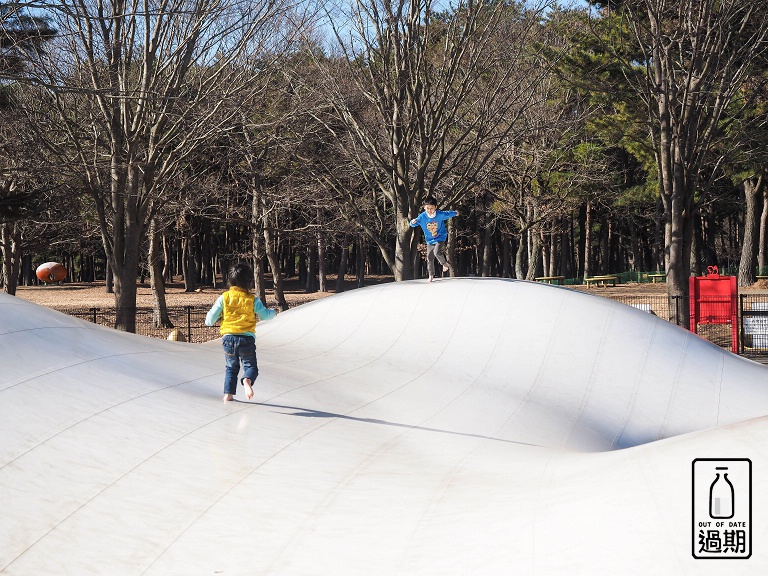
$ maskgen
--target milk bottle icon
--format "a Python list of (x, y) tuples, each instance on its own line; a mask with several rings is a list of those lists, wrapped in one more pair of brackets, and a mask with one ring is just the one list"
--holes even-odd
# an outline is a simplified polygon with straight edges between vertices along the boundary
[(711, 517), (715, 519), (728, 519), (734, 517), (734, 489), (732, 483), (729, 481), (727, 471), (729, 467), (716, 467), (716, 477), (710, 488), (709, 512)]

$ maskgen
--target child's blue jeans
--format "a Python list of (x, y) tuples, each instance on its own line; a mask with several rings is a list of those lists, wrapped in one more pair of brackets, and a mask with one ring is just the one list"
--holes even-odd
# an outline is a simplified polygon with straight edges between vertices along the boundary
[(243, 378), (250, 378), (252, 385), (258, 375), (255, 341), (253, 336), (227, 334), (223, 336), (222, 343), (225, 355), (226, 365), (224, 389), (225, 394), (236, 394), (239, 371), (241, 362), (243, 367), (244, 374)]

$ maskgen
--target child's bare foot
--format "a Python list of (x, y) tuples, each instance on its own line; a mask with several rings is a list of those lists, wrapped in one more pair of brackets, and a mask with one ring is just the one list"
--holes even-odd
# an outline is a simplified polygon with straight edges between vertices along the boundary
[(449, 271), (449, 266), (448, 264), (444, 264), (442, 268), (444, 273)]
[(225, 394), (223, 400), (225, 402), (232, 401), (234, 398), (235, 397), (231, 394)]
[(434, 279), (432, 275), (430, 275), (429, 278), (428, 282), (429, 280), (430, 284), (433, 280)]
[(244, 388), (245, 386), (246, 396), (249, 400), (250, 399), (254, 396), (254, 392), (251, 384), (251, 380), (247, 378), (243, 378), (242, 381)]

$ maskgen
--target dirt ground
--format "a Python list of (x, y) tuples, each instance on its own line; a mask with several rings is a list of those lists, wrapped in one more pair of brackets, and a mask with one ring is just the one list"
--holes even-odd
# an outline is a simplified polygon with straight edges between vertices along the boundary
[[(17, 289), (17, 297), (49, 307), (114, 307), (114, 295), (106, 292), (104, 282), (88, 283), (64, 283), (57, 285), (45, 285), (28, 287), (22, 286)], [(169, 307), (193, 306), (198, 307), (210, 307), (224, 288), (203, 287), (195, 292), (185, 292), (183, 284), (177, 281), (166, 288), (166, 299)], [(609, 297), (614, 296), (663, 296), (667, 291), (664, 283), (628, 283), (610, 287), (593, 287), (588, 289), (584, 286), (571, 286), (571, 288)], [(285, 296), (290, 308), (333, 294), (336, 290), (307, 294), (296, 277), (285, 280)], [(146, 283), (138, 285), (137, 307), (152, 307), (153, 303), (150, 286)], [(753, 293), (768, 292), (768, 282), (763, 280), (750, 287), (742, 288), (741, 291)], [(366, 286), (392, 281), (391, 277), (377, 276), (366, 279)], [(267, 290), (267, 307), (275, 306), (273, 290)], [(345, 290), (353, 289), (356, 285), (353, 278), (349, 277), (345, 282)], [(335, 289), (336, 277), (329, 279), (328, 284)]]
[[(17, 288), (16, 296), (41, 305), (54, 308), (115, 307), (114, 295), (107, 292), (104, 282), (86, 283), (70, 283), (64, 282), (56, 285), (22, 286)], [(220, 287), (205, 286), (193, 292), (186, 292), (183, 283), (177, 280), (166, 287), (166, 300), (168, 307), (180, 307), (189, 306), (209, 308), (226, 288)], [(284, 292), (289, 308), (333, 294), (335, 291), (307, 293), (296, 277), (285, 280)], [(151, 289), (147, 282), (137, 286), (137, 306), (141, 308), (154, 306)], [(393, 280), (387, 277), (366, 278), (367, 286)], [(266, 306), (273, 308), (276, 304), (273, 290), (268, 289)], [(345, 290), (352, 289), (356, 284), (351, 276), (345, 283)], [(329, 286), (336, 287), (336, 277), (327, 279)]]

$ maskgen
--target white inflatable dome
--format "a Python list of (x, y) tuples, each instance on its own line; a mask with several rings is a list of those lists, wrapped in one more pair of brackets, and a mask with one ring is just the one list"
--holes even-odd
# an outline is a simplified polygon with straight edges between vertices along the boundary
[[(646, 313), (604, 298), (549, 285), (508, 280), (471, 278), (387, 284), (339, 294), (296, 308), (256, 327), (260, 375), (251, 401), (221, 402), (224, 364), (219, 342), (198, 345), (144, 338), (113, 331), (0, 294), (0, 573), (11, 575), (50, 574), (171, 575), (216, 574), (332, 575), (687, 574), (759, 574), (768, 571), (768, 503), (760, 487), (768, 478), (768, 368), (724, 351), (697, 336)], [(699, 557), (695, 462), (707, 459), (751, 462), (750, 557), (723, 564)], [(741, 484), (737, 486), (740, 519), (747, 504)]]

